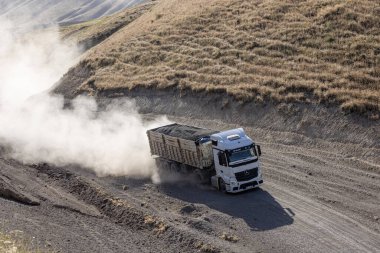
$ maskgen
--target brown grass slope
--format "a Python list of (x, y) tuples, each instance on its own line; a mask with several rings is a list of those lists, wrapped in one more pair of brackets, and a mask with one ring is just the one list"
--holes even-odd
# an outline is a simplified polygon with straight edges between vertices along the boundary
[(145, 14), (90, 52), (80, 64), (66, 75), (57, 91), (64, 91), (63, 85), (74, 89), (72, 95), (84, 92), (95, 95), (107, 94), (114, 95), (126, 90), (141, 86), (159, 89), (171, 89), (213, 92), (230, 95), (244, 102), (254, 102), (324, 104), (330, 106), (340, 106), (344, 111), (364, 114), (376, 119), (380, 111), (380, 2), (376, 0), (309, 0), (302, 1), (242, 0), (200, 1), (161, 0), (150, 12)]
[(139, 17), (144, 13), (150, 9), (154, 4), (151, 2), (139, 5), (135, 7), (126, 9), (111, 16), (108, 16), (93, 20), (76, 24), (68, 25), (64, 25), (60, 27), (60, 35), (63, 40), (73, 41), (73, 42), (78, 44), (86, 50), (100, 43), (125, 26), (132, 22)]

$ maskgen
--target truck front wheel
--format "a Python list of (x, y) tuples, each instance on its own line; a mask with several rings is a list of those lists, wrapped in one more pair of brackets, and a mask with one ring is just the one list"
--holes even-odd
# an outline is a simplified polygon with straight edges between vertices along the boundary
[(223, 179), (221, 178), (219, 178), (218, 181), (218, 185), (219, 191), (224, 192), (222, 193), (226, 193), (226, 185)]

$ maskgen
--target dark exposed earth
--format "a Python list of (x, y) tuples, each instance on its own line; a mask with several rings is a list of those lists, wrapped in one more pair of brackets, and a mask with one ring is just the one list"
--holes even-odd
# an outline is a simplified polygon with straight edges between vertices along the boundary
[[(74, 165), (59, 167), (47, 164), (22, 164), (3, 155), (0, 159), (0, 227), (7, 232), (21, 230), (35, 248), (61, 252), (377, 252), (380, 248), (379, 194), (380, 190), (379, 149), (353, 143), (344, 143), (308, 137), (298, 133), (276, 131), (263, 128), (243, 125), (247, 132), (262, 146), (263, 154), (261, 162), (264, 175), (264, 186), (241, 194), (223, 194), (207, 185), (200, 185), (195, 182), (176, 177), (155, 185), (150, 178), (108, 177), (98, 177), (90, 171)], [(218, 119), (213, 120), (180, 115), (168, 117), (173, 121), (215, 129), (229, 129), (237, 126)], [(145, 114), (144, 118), (153, 119), (157, 114)]]

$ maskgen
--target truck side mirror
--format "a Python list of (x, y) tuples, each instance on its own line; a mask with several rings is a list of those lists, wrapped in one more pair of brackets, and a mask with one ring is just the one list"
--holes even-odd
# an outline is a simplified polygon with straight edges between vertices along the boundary
[(261, 149), (260, 145), (256, 145), (257, 150), (258, 154), (258, 156), (261, 156), (262, 152), (261, 154)]
[(226, 160), (225, 153), (223, 152), (219, 152), (218, 155), (219, 164), (222, 166), (227, 166), (227, 162)]

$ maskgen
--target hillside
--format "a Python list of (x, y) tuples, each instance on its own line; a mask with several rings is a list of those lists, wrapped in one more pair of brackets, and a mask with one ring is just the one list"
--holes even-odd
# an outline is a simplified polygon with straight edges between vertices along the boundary
[(55, 23), (65, 24), (82, 22), (105, 16), (114, 14), (123, 9), (137, 5), (147, 1), (143, 0), (81, 0), (62, 0), (58, 1), (44, 0), (18, 0), (12, 1), (4, 0), (0, 0), (0, 17), (10, 19), (16, 23), (19, 27), (32, 26), (47, 25)]
[[(160, 2), (149, 12), (89, 53), (87, 57), (62, 80), (61, 90), (66, 84), (76, 88), (76, 93), (85, 92), (92, 94), (113, 94), (139, 86), (162, 89), (204, 91), (230, 95), (243, 102), (276, 103), (282, 102), (289, 103), (324, 104), (335, 107), (339, 106), (346, 112), (356, 112), (367, 115), (374, 119), (379, 118), (380, 103), (380, 3), (376, 1), (345, 1), (341, 0), (321, 1), (311, 0), (299, 2), (289, 1), (276, 2), (265, 0), (249, 1), (233, 0), (184, 3), (180, 1), (167, 0)], [(76, 72), (84, 72), (79, 70), (86, 69), (87, 76), (74, 77)]]
[[(60, 35), (64, 42), (60, 44), (54, 27), (20, 37), (13, 35), (24, 28), (21, 17), (19, 28), (6, 24), (0, 40), (0, 100), (5, 99), (0, 106), (0, 251), (75, 252), (213, 253), (271, 252), (380, 252), (380, 0), (282, 0), (152, 0), (118, 12), (79, 23), (59, 23)], [(246, 158), (219, 168), (219, 152), (213, 148), (215, 173), (231, 183), (241, 175), (257, 169), (264, 181), (258, 188), (235, 194), (226, 194), (210, 184), (199, 184), (199, 171), (174, 162), (161, 167), (165, 159), (151, 155), (147, 130), (172, 123), (177, 123), (219, 131), (242, 128), (255, 144), (261, 146), (262, 156)], [(0, 12), (7, 9), (3, 3), (39, 7), (42, 15), (50, 12), (49, 8), (80, 7), (86, 0), (75, 1), (0, 0)], [(94, 6), (87, 10), (91, 13), (104, 3), (132, 2), (115, 0), (87, 0)], [(240, 177), (238, 184), (244, 187), (261, 181), (258, 177), (250, 182)], [(80, 45), (84, 52), (74, 47), (72, 41)], [(233, 150), (219, 150), (229, 155)], [(188, 152), (181, 152), (180, 156), (189, 156)], [(168, 145), (182, 146), (166, 141)], [(168, 146), (166, 152), (174, 151)]]
[(127, 25), (135, 20), (152, 7), (155, 3), (150, 2), (145, 4), (141, 4), (135, 7), (128, 8), (113, 15), (99, 18), (88, 21), (75, 24), (67, 25), (62, 25), (60, 28), (60, 34), (62, 39), (72, 41), (82, 47), (86, 50), (98, 44), (109, 37), (116, 32)]

